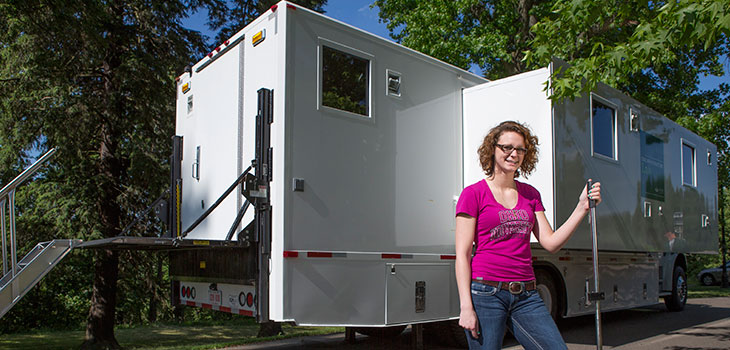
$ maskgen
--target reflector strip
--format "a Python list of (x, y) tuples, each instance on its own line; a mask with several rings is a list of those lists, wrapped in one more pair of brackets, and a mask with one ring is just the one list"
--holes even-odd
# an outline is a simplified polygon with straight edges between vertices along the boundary
[(329, 252), (307, 252), (307, 257), (327, 258), (329, 258), (333, 257), (333, 253)]
[(455, 260), (457, 255), (447, 254), (440, 255), (436, 254), (417, 254), (407, 253), (385, 252), (344, 252), (322, 251), (290, 250), (284, 250), (281, 256), (284, 258), (299, 258), (303, 259), (312, 258), (323, 258), (346, 259), (351, 259), (367, 261), (389, 259), (405, 259), (417, 261), (432, 261)]
[(254, 312), (249, 310), (240, 309), (236, 309), (228, 307), (222, 306), (217, 306), (209, 304), (192, 302), (193, 301), (185, 301), (185, 306), (198, 307), (208, 309), (225, 312), (236, 314), (247, 316), (254, 316)]
[(295, 6), (291, 4), (286, 4), (286, 7), (290, 9), (296, 10), (296, 6)]
[(570, 257), (559, 257), (559, 261), (570, 261), (573, 259)]
[(299, 256), (299, 253), (294, 251), (284, 251), (283, 253), (283, 257), (286, 258), (295, 258)]

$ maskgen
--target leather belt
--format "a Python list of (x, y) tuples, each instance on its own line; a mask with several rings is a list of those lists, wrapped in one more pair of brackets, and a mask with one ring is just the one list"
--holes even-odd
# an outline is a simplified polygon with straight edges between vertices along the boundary
[(536, 289), (536, 282), (535, 280), (523, 282), (519, 281), (504, 282), (474, 279), (471, 281), (475, 282), (506, 290), (513, 294), (519, 294), (525, 291), (531, 291)]

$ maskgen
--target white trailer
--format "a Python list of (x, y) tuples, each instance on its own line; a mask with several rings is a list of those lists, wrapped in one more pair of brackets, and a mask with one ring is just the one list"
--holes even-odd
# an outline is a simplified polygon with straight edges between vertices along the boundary
[[(587, 177), (602, 182), (604, 202), (598, 209), (601, 287), (605, 294), (604, 311), (654, 304), (665, 296), (671, 309), (681, 309), (687, 297), (684, 252), (710, 252), (716, 249), (717, 235), (716, 147), (613, 88), (601, 85), (588, 96), (552, 106), (543, 84), (561, 63), (555, 62), (549, 67), (493, 82), (296, 5), (281, 1), (179, 77), (171, 209), (173, 237), (181, 249), (172, 250), (170, 273), (174, 280), (173, 299), (182, 304), (254, 316), (260, 321), (287, 321), (303, 325), (381, 327), (455, 320), (460, 313), (454, 273), (454, 206), (461, 189), (483, 177), (476, 156), (477, 146), (489, 128), (508, 118), (528, 123), (540, 138), (540, 159), (537, 170), (527, 181), (539, 189), (552, 226), (566, 220)], [(582, 225), (560, 253), (552, 255), (533, 244), (534, 263), (542, 296), (556, 317), (589, 314), (595, 309), (586, 302), (586, 279), (592, 276), (591, 241), (587, 223)], [(673, 248), (682, 252), (665, 252), (667, 230), (676, 234)], [(255, 159), (251, 172), (244, 170)]]
[[(717, 178), (717, 151), (714, 145), (617, 90), (602, 84), (585, 96), (553, 105), (546, 95), (544, 88), (554, 70), (564, 67), (565, 63), (556, 60), (549, 67), (490, 82), (465, 90), (463, 120), (464, 132), (464, 184), (470, 184), (483, 177), (475, 151), (487, 130), (503, 119), (513, 119), (530, 125), (540, 139), (540, 160), (533, 175), (524, 180), (534, 185), (541, 193), (548, 220), (554, 228), (566, 220), (572, 212), (583, 184), (589, 177), (601, 182), (603, 202), (597, 209), (598, 238), (601, 290), (606, 296), (601, 310), (608, 311), (654, 304), (662, 296), (670, 310), (681, 310), (686, 302), (687, 266), (684, 253), (716, 254), (718, 221)], [(533, 260), (541, 295), (554, 316), (574, 316), (593, 313), (596, 307), (586, 300), (587, 282), (593, 271), (591, 237), (587, 220), (579, 228), (562, 250), (556, 254), (550, 254), (533, 241)]]

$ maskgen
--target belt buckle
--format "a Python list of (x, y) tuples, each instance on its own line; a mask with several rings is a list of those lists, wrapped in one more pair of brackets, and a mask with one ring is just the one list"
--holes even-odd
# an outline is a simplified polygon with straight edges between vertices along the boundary
[[(512, 294), (516, 295), (520, 294), (525, 290), (525, 286), (524, 282), (518, 282), (512, 281), (514, 282), (509, 282), (508, 287), (509, 292)], [(519, 290), (515, 290), (513, 287), (515, 286), (519, 286)]]

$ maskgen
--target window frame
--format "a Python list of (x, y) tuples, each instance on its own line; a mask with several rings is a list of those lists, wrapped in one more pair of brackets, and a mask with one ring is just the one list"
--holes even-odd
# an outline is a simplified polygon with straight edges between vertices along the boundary
[[(590, 136), (590, 141), (591, 155), (596, 158), (615, 163), (619, 163), (618, 152), (618, 107), (606, 99), (594, 93), (591, 93), (589, 106)], [(610, 157), (595, 151), (594, 126), (593, 121), (594, 117), (593, 113), (594, 101), (595, 101), (612, 109), (614, 113), (613, 114), (612, 146), (613, 157)]]
[[(681, 180), (683, 186), (697, 187), (697, 148), (695, 144), (691, 142), (684, 138), (681, 138), (680, 147), (680, 158)], [(685, 157), (685, 146), (686, 146), (692, 149), (692, 183), (687, 183), (685, 180), (685, 171), (684, 167)]]
[[(320, 37), (319, 36), (317, 46), (317, 110), (351, 118), (355, 118), (359, 120), (373, 120), (373, 74), (374, 60), (375, 56), (366, 52)], [(326, 45), (328, 48), (368, 61), (367, 70), (368, 68), (367, 76), (367, 115), (365, 115), (328, 106), (323, 104), (323, 83), (324, 77), (323, 73), (324, 63), (324, 48)]]

